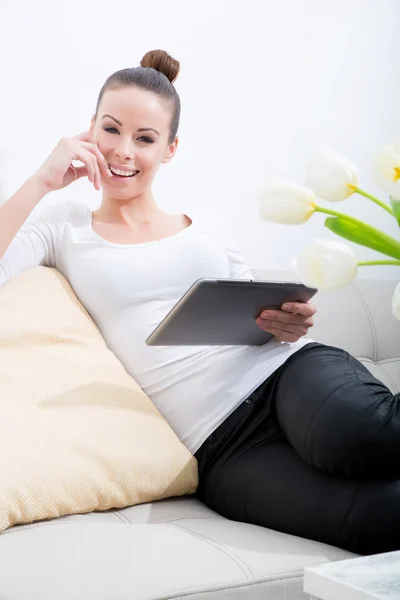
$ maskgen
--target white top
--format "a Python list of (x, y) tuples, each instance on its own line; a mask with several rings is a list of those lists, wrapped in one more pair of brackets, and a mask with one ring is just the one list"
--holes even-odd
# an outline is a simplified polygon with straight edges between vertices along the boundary
[(305, 568), (304, 577), (304, 591), (313, 597), (323, 600), (400, 600), (400, 551), (394, 551), (370, 556), (360, 557)]
[(65, 276), (101, 332), (109, 348), (150, 398), (187, 448), (194, 453), (208, 436), (274, 371), (292, 354), (312, 340), (303, 339), (293, 344), (272, 340), (263, 346), (151, 347), (145, 344), (146, 338), (193, 283), (200, 278), (254, 278), (239, 252), (224, 236), (216, 222), (207, 216), (192, 217), (192, 224), (183, 231), (158, 241), (136, 244), (118, 244), (107, 241), (93, 231), (91, 210), (88, 206), (72, 202), (63, 202), (47, 208), (38, 221), (25, 224), (0, 261), (0, 286), (24, 270), (38, 265), (53, 266)]

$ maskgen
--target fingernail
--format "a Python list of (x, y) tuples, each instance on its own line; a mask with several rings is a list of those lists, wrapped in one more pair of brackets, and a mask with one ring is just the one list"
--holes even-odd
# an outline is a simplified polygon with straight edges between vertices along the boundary
[(293, 305), (289, 303), (284, 303), (286, 304), (283, 304), (281, 308), (284, 310), (291, 310), (293, 309)]

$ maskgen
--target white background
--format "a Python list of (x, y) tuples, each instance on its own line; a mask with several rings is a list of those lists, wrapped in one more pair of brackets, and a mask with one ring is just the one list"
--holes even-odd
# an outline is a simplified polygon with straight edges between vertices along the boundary
[[(323, 227), (323, 215), (314, 215), (307, 225), (293, 227), (265, 223), (258, 219), (257, 192), (270, 177), (276, 175), (303, 182), (306, 162), (319, 150), (327, 147), (344, 155), (355, 163), (361, 172), (361, 186), (387, 200), (373, 182), (369, 168), (371, 155), (379, 145), (400, 138), (399, 119), (400, 95), (399, 60), (400, 0), (206, 0), (196, 3), (189, 0), (112, 1), (98, 0), (0, 0), (1, 95), (0, 172), (3, 200), (14, 192), (48, 155), (61, 136), (75, 135), (88, 128), (100, 88), (109, 74), (118, 69), (137, 65), (147, 49), (164, 48), (181, 62), (181, 73), (176, 85), (182, 102), (179, 152), (173, 162), (161, 168), (154, 189), (159, 206), (170, 212), (190, 212), (203, 206), (223, 215), (253, 268), (287, 268), (304, 244), (317, 235), (338, 239)], [(359, 196), (331, 208), (348, 212), (382, 228), (395, 237), (400, 234), (394, 220), (381, 209)], [(96, 207), (100, 202), (102, 193), (94, 191), (87, 181), (79, 181), (66, 190), (45, 197), (43, 204), (69, 197)], [(364, 269), (362, 274), (378, 277), (392, 273), (398, 277), (398, 268), (385, 267)], [(359, 259), (380, 258), (372, 252), (355, 247)]]

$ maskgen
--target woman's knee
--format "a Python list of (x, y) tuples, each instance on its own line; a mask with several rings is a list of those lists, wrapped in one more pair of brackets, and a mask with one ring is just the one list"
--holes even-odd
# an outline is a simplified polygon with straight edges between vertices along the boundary
[(392, 551), (400, 549), (400, 480), (393, 481), (369, 482), (363, 482), (359, 486), (350, 510), (343, 526), (341, 545), (351, 551), (361, 554), (373, 554)]
[(367, 389), (365, 394), (349, 400), (349, 406), (340, 413), (341, 399), (333, 395), (315, 416), (304, 433), (301, 447), (304, 453), (303, 458), (314, 467), (332, 474), (353, 478), (360, 478), (400, 474), (400, 415), (394, 415), (395, 411), (400, 412), (399, 402), (389, 393), (381, 394), (379, 398), (369, 396)]
[(392, 476), (400, 472), (400, 398), (395, 397), (359, 363), (345, 352), (328, 349), (318, 358), (305, 363), (306, 356), (293, 364), (279, 383), (276, 394), (277, 415), (281, 426), (289, 442), (299, 455), (311, 466), (332, 474), (354, 478), (359, 477), (387, 474)]

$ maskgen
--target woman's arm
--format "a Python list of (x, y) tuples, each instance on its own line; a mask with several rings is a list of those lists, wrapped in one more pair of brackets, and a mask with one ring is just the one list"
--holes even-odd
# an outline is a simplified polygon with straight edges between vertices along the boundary
[(38, 177), (34, 176), (26, 181), (14, 195), (0, 207), (0, 259), (2, 258), (19, 230), (21, 229), (33, 210), (39, 202), (46, 194), (45, 186)]
[(68, 218), (71, 203), (67, 201), (55, 203), (44, 208), (37, 217), (29, 223), (24, 224), (14, 237), (0, 261), (0, 287), (24, 271), (39, 265), (43, 265), (52, 267), (56, 266), (56, 251), (64, 225)]

